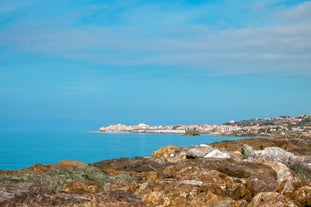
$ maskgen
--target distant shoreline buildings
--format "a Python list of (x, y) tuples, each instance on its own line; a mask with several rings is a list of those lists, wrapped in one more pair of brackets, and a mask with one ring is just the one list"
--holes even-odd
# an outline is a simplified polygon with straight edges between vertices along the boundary
[(301, 115), (297, 117), (281, 116), (274, 118), (255, 119), (239, 121), (234, 121), (232, 120), (227, 123), (211, 125), (205, 124), (181, 125), (168, 125), (152, 126), (142, 123), (135, 125), (114, 124), (106, 127), (100, 127), (98, 132), (107, 133), (152, 133), (181, 134), (185, 134), (187, 129), (193, 129), (198, 131), (202, 134), (211, 134), (221, 136), (311, 136), (311, 114), (307, 115)]

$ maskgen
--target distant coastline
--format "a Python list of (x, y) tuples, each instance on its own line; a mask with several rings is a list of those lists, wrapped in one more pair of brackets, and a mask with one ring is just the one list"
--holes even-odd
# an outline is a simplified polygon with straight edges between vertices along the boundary
[(101, 127), (96, 131), (91, 131), (94, 133), (142, 133), (165, 134), (187, 134), (188, 130), (198, 132), (198, 134), (209, 134), (217, 136), (248, 136), (263, 137), (280, 136), (284, 137), (291, 136), (289, 137), (298, 136), (311, 137), (311, 114), (305, 114), (297, 117), (283, 116), (272, 118), (256, 119), (237, 121), (233, 121), (233, 120), (223, 124), (216, 124), (212, 125), (206, 124), (178, 125), (169, 125), (151, 126), (147, 124), (143, 123), (136, 125), (113, 124), (106, 127)]

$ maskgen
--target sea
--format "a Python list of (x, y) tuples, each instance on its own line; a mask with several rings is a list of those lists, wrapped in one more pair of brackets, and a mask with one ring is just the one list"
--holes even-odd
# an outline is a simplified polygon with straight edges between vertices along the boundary
[(18, 170), (29, 167), (37, 163), (48, 164), (57, 163), (62, 160), (75, 160), (87, 163), (92, 163), (108, 159), (119, 158), (129, 158), (137, 156), (151, 156), (154, 151), (162, 147), (170, 145), (188, 147), (192, 145), (207, 144), (214, 142), (219, 142), (225, 140), (236, 140), (242, 138), (234, 137), (222, 137), (210, 135), (192, 136), (186, 136), (179, 134), (115, 134), (101, 133), (79, 132), (34, 132), (14, 132), (9, 133), (0, 133), (0, 170)]

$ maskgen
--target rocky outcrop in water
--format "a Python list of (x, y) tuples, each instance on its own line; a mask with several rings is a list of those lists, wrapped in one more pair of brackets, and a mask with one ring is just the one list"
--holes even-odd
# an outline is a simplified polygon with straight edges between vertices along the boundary
[(151, 157), (144, 158), (140, 157), (106, 160), (91, 164), (72, 161), (65, 161), (52, 165), (37, 164), (29, 168), (18, 171), (0, 171), (0, 206), (139, 206), (238, 206), (242, 207), (277, 206), (311, 206), (311, 140), (304, 139), (297, 141), (297, 139), (251, 139), (216, 143), (209, 145), (192, 146), (187, 149), (182, 147), (170, 146), (162, 148), (154, 152)]

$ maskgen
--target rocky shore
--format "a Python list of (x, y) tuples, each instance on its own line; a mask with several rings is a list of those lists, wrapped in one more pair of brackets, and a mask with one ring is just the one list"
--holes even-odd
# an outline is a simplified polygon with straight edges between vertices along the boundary
[(132, 206), (201, 206), (213, 206), (217, 207), (226, 206), (256, 207), (261, 206), (311, 206), (311, 138), (268, 138), (266, 139), (252, 139), (220, 142), (207, 145), (193, 146), (186, 148), (175, 146), (167, 146), (156, 151), (149, 157), (124, 158), (111, 160), (106, 160), (95, 163), (88, 164), (75, 161), (63, 161), (57, 164), (49, 165), (38, 164), (26, 169), (15, 171), (0, 171), (0, 206)]

